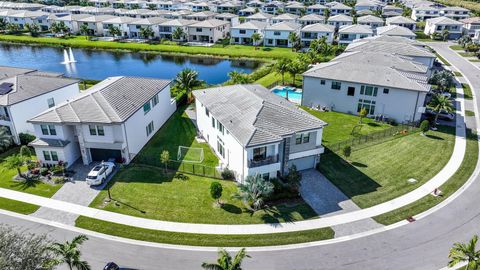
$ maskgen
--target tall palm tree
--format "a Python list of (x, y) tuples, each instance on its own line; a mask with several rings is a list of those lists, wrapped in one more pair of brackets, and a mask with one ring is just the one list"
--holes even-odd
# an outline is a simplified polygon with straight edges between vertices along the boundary
[(0, 31), (6, 30), (7, 24), (6, 20), (2, 18), (0, 18)]
[(90, 32), (88, 26), (89, 25), (83, 24), (82, 24), (79, 29), (80, 33), (85, 36), (88, 41), (89, 37)]
[(5, 167), (11, 170), (16, 169), (18, 174), (18, 176), (23, 177), (25, 177), (24, 176), (21, 171), (21, 167), (23, 166), (25, 162), (25, 158), (18, 154), (13, 154), (15, 155), (11, 155), (4, 159)]
[(187, 95), (189, 100), (190, 100), (191, 91), (192, 91), (194, 87), (202, 86), (203, 82), (203, 81), (198, 79), (198, 72), (188, 68), (186, 68), (177, 74), (177, 75), (174, 80), (174, 84), (180, 89), (185, 91)]
[(282, 58), (276, 63), (274, 67), (276, 72), (282, 75), (282, 85), (284, 85), (285, 84), (284, 75), (289, 69), (289, 65), (291, 64), (291, 60), (290, 60), (286, 58)]
[(256, 32), (257, 33), (253, 33), (251, 36), (252, 41), (254, 46), (255, 46), (255, 51), (258, 47), (260, 39), (261, 41), (261, 36), (260, 34)]
[(292, 85), (295, 85), (296, 75), (305, 72), (308, 68), (308, 63), (304, 61), (300, 60), (304, 58), (300, 58), (291, 62), (290, 66), (289, 64), (288, 72), (291, 74), (292, 78)]
[(0, 150), (3, 150), (11, 146), (12, 144), (12, 137), (6, 127), (0, 126)]
[(108, 28), (109, 33), (114, 37), (120, 36), (121, 35), (121, 31), (118, 27), (111, 25), (109, 25)]
[(186, 33), (185, 32), (182, 27), (177, 27), (172, 33), (172, 37), (174, 40), (183, 41), (185, 38)]
[(292, 51), (296, 51), (299, 47), (300, 41), (299, 35), (295, 32), (291, 32), (288, 37), (289, 42), (292, 44)]
[(140, 36), (146, 39), (153, 38), (154, 36), (154, 32), (151, 27), (142, 27), (140, 30)]
[(35, 37), (36, 35), (37, 37), (40, 30), (40, 27), (36, 24), (34, 23), (30, 24), (26, 23), (28, 24), (25, 24), (25, 29), (29, 32), (31, 36)]
[(55, 255), (60, 258), (51, 263), (55, 265), (67, 264), (70, 270), (76, 269), (79, 270), (90, 270), (91, 268), (87, 261), (81, 260), (81, 253), (79, 249), (80, 245), (81, 245), (89, 238), (84, 235), (79, 235), (74, 238), (71, 242), (67, 241), (64, 243), (53, 243), (48, 249)]
[(466, 262), (467, 264), (465, 270), (475, 270), (480, 268), (480, 250), (476, 250), (476, 245), (478, 240), (478, 236), (476, 234), (467, 244), (461, 243), (455, 243), (451, 249), (450, 248), (449, 257), (450, 261), (449, 261), (447, 266), (452, 267), (462, 262)]
[(232, 259), (231, 255), (225, 250), (224, 249), (220, 249), (218, 253), (218, 256), (217, 263), (207, 263), (205, 262), (201, 265), (203, 269), (208, 270), (242, 270), (241, 265), (243, 259), (247, 257), (250, 258), (250, 257), (246, 252), (245, 248), (243, 248), (234, 256), (236, 257)]
[(452, 112), (454, 109), (453, 105), (451, 101), (448, 97), (438, 94), (434, 94), (436, 95), (433, 95), (432, 99), (429, 104), (433, 109), (436, 113), (434, 124), (435, 123), (436, 125), (440, 111), (444, 110), (448, 112)]

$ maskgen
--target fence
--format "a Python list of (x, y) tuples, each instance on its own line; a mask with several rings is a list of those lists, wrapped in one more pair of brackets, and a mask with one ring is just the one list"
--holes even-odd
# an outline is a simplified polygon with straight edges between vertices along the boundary
[(396, 126), (380, 131), (370, 133), (365, 135), (361, 135), (353, 138), (329, 145), (325, 145), (329, 150), (334, 152), (338, 152), (346, 146), (351, 146), (353, 150), (353, 148), (361, 148), (361, 146), (365, 146), (369, 145), (376, 144), (386, 141), (399, 136), (403, 136), (407, 134), (418, 130), (415, 123), (407, 124), (400, 124)]
[[(167, 168), (174, 171), (196, 175), (206, 177), (212, 178), (223, 179), (220, 172), (214, 167), (206, 166), (201, 164), (184, 162), (173, 160), (169, 160), (167, 164)], [(165, 164), (161, 163), (160, 158), (155, 158), (143, 156), (136, 156), (132, 163), (139, 164), (143, 164), (157, 167), (161, 168), (165, 168)]]

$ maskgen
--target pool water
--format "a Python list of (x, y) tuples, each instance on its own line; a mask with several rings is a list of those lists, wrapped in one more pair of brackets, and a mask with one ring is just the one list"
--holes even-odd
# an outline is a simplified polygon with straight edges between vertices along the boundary
[(296, 102), (300, 103), (302, 98), (302, 93), (301, 91), (297, 91), (293, 88), (289, 87), (282, 87), (273, 90), (271, 91), (275, 94), (282, 97), (286, 97), (288, 91), (288, 99)]

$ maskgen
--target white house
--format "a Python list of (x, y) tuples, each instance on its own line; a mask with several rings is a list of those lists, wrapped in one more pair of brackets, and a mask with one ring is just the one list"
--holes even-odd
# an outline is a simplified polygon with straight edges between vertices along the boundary
[(300, 33), (301, 25), (294, 23), (286, 22), (282, 22), (276, 24), (270, 25), (265, 28), (264, 46), (292, 47), (293, 45), (288, 38), (291, 33)]
[[(69, 28), (71, 33), (74, 34), (79, 33), (80, 29), (80, 27), (83, 23), (78, 20), (83, 19), (91, 16), (92, 15), (84, 14), (72, 14), (68, 15), (59, 17), (55, 16), (50, 19), (50, 23), (55, 22), (57, 23), (62, 22)], [(94, 35), (93, 31), (90, 31), (89, 35)]]
[(360, 0), (355, 3), (355, 7), (354, 7), (356, 11), (370, 10), (372, 11), (377, 10), (381, 10), (381, 9), (383, 5), (382, 3), (378, 1), (368, 0)]
[(352, 25), (353, 23), (353, 18), (349, 16), (341, 14), (333, 16), (332, 16), (327, 19), (327, 23), (334, 26), (337, 31), (340, 27), (345, 26)]
[(454, 7), (446, 7), (440, 10), (440, 15), (446, 17), (456, 20), (458, 20), (465, 19), (470, 17), (469, 12), (470, 12), (468, 9), (460, 7)]
[(338, 40), (339, 44), (348, 44), (355, 40), (362, 39), (368, 37), (372, 37), (373, 33), (372, 29), (368, 26), (355, 24), (356, 25), (350, 25), (341, 27), (338, 31)]
[(304, 4), (297, 2), (293, 2), (295, 3), (287, 4), (284, 9), (285, 13), (294, 14), (299, 16), (303, 13), (301, 12), (305, 12), (305, 8), (306, 8)]
[(342, 3), (341, 3), (334, 1), (326, 4), (325, 5), (329, 8), (331, 16), (341, 14), (345, 14), (349, 15), (352, 9), (352, 8)]
[(26, 121), (33, 116), (57, 104), (76, 96), (80, 92), (78, 84), (78, 80), (62, 77), (61, 74), (43, 72), (31, 69), (19, 68), (0, 66), (0, 126), (5, 126), (13, 137), (15, 143), (19, 143), (19, 133), (25, 133), (34, 134), (33, 126)]
[(386, 26), (377, 28), (376, 33), (378, 35), (382, 35), (395, 36), (404, 37), (410, 39), (414, 39), (416, 38), (416, 34), (412, 31), (409, 29), (401, 26), (393, 25), (388, 25), (390, 26)]
[[(198, 22), (193, 20), (177, 19), (173, 19), (175, 20), (170, 20), (163, 22), (159, 24), (159, 32), (160, 38), (163, 38), (176, 41), (184, 41), (188, 39), (188, 26), (196, 23)], [(177, 27), (181, 29), (183, 33), (183, 37), (179, 39), (174, 39), (173, 36), (174, 31), (176, 31)]]
[(252, 15), (256, 13), (256, 8), (252, 7), (246, 7), (248, 8), (241, 9), (238, 13), (239, 17), (240, 16), (246, 17)]
[(386, 19), (386, 25), (395, 25), (404, 27), (414, 31), (416, 30), (416, 22), (413, 20), (412, 19), (401, 16), (394, 16), (396, 17), (391, 17)]
[(480, 29), (480, 17), (471, 17), (466, 19), (461, 20), (459, 21), (463, 23), (463, 34), (473, 36), (475, 35), (475, 31)]
[(314, 24), (308, 25), (302, 28), (300, 32), (301, 33), (300, 35), (302, 46), (306, 47), (310, 46), (311, 41), (325, 37), (327, 43), (332, 43), (334, 38), (334, 33), (335, 29), (334, 26), (324, 24), (316, 23), (318, 24)]
[(235, 26), (239, 24), (239, 16), (231, 13), (221, 13), (217, 15), (213, 18), (220, 20), (226, 21), (230, 23), (230, 26)]
[(109, 20), (115, 18), (114, 16), (108, 15), (100, 15), (98, 16), (91, 16), (84, 18), (78, 19), (79, 25), (85, 25), (87, 26), (90, 33), (90, 35), (102, 36), (105, 33), (104, 28), (103, 21)]
[(139, 152), (142, 148), (163, 125), (177, 108), (175, 102), (170, 95), (170, 81), (154, 79), (131, 77), (110, 77), (74, 98), (53, 107), (33, 117), (29, 121), (34, 127), (37, 139), (30, 144), (34, 147), (38, 160), (43, 164), (56, 164), (60, 161), (68, 162), (70, 165), (80, 158), (85, 165), (95, 161), (107, 160), (113, 158), (120, 162), (128, 164)]
[(367, 16), (362, 16), (357, 18), (357, 24), (362, 25), (366, 25), (370, 27), (371, 29), (375, 31), (375, 29), (384, 25), (384, 23), (383, 19), (372, 15), (365, 15)]
[(268, 24), (264, 22), (256, 21), (249, 21), (233, 27), (231, 29), (231, 42), (234, 44), (241, 44), (253, 45), (252, 35), (257, 32), (261, 37), (257, 44), (262, 44), (264, 35), (264, 30)]
[(223, 168), (228, 168), (234, 171), (237, 181), (242, 182), (247, 176), (260, 174), (266, 179), (284, 175), (293, 164), (300, 170), (314, 168), (320, 161), (320, 155), (325, 151), (321, 144), (324, 122), (304, 111), (260, 85), (233, 85), (194, 91), (193, 93), (196, 99), (196, 116), (199, 133), (203, 136), (219, 158)]
[(307, 15), (300, 17), (297, 21), (297, 23), (299, 23), (304, 26), (312, 24), (321, 23), (325, 23), (325, 17), (317, 14), (307, 14)]
[(424, 21), (428, 19), (435, 18), (440, 16), (440, 11), (438, 8), (429, 6), (421, 6), (417, 7), (414, 7), (412, 10), (411, 18), (416, 21)]
[(104, 34), (106, 36), (113, 36), (113, 35), (110, 31), (109, 27), (115, 27), (119, 29), (121, 33), (121, 36), (126, 37), (128, 37), (130, 29), (128, 25), (133, 22), (138, 20), (139, 19), (128, 17), (114, 17), (114, 18), (102, 21)]
[(247, 22), (252, 21), (259, 21), (269, 23), (271, 23), (271, 19), (273, 18), (273, 15), (266, 13), (256, 13), (254, 14), (249, 16), (245, 18), (246, 23)]
[(190, 42), (199, 42), (214, 43), (221, 39), (225, 39), (230, 31), (230, 23), (226, 21), (223, 21), (215, 19), (210, 20), (202, 21), (189, 25), (188, 26), (188, 38)]
[(427, 19), (424, 31), (425, 35), (432, 35), (435, 33), (442, 34), (443, 31), (448, 31), (448, 39), (456, 39), (462, 36), (463, 27), (463, 23), (446, 17), (436, 17), (438, 18)]
[(300, 18), (296, 15), (287, 13), (283, 13), (285, 14), (278, 15), (272, 18), (272, 23), (274, 24), (282, 22), (285, 22), (296, 23), (298, 18)]
[(306, 8), (306, 13), (309, 14), (325, 15), (326, 11), (328, 8), (326, 6), (319, 4), (313, 4), (315, 5), (311, 5)]
[(159, 24), (168, 20), (168, 19), (163, 18), (159, 17), (150, 17), (152, 18), (147, 18), (138, 20), (138, 19), (132, 22), (127, 24), (129, 37), (132, 38), (152, 38), (152, 37), (143, 37), (141, 34), (142, 29), (146, 28), (150, 28), (153, 31), (153, 38), (159, 38), (160, 37), (159, 28)]

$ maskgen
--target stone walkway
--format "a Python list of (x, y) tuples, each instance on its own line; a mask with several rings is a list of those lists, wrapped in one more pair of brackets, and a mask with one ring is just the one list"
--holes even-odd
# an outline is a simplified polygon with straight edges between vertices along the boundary
[[(324, 176), (315, 169), (302, 171), (302, 182), (300, 190), (301, 195), (306, 202), (314, 209), (316, 213), (322, 217), (332, 216), (359, 210), (362, 209), (359, 207)], [(332, 228), (335, 232), (335, 237), (339, 237), (382, 227), (383, 225), (377, 223), (371, 217), (360, 221), (340, 225), (332, 226)]]

